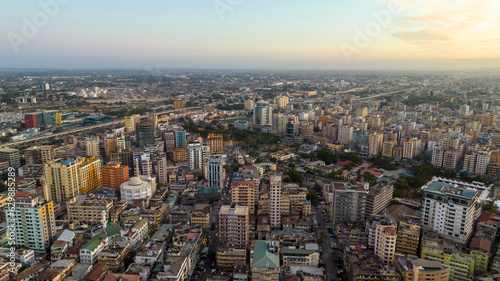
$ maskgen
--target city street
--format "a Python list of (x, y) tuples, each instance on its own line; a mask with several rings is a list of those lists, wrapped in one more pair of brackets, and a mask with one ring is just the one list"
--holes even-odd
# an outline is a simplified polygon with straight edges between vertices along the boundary
[[(338, 269), (335, 265), (334, 261), (340, 254), (336, 251), (331, 249), (330, 238), (328, 238), (320, 245), (323, 249), (323, 263), (325, 264), (326, 276), (328, 281), (333, 280), (337, 280), (337, 273)], [(319, 240), (321, 231), (323, 231), (329, 235), (327, 229), (327, 225), (324, 221), (324, 217), (319, 206), (317, 204), (313, 209), (316, 214), (317, 219), (318, 223), (318, 227), (316, 229), (316, 235)]]

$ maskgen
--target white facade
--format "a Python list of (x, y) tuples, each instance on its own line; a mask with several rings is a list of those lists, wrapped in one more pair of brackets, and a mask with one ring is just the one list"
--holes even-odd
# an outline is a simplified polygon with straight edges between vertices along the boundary
[(152, 197), (152, 186), (150, 181), (144, 181), (139, 177), (133, 177), (127, 182), (120, 184), (121, 200), (124, 201), (130, 202), (133, 200), (138, 200), (150, 198)]
[(203, 161), (203, 151), (201, 143), (189, 143), (188, 146), (188, 166), (190, 170), (195, 170), (202, 169)]

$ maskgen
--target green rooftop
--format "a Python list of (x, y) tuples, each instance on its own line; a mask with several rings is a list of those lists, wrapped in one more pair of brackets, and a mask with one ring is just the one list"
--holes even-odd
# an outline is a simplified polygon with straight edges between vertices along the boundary
[(82, 248), (82, 249), (86, 249), (90, 251), (94, 251), (102, 242), (101, 240), (107, 237), (105, 235), (101, 233), (91, 238)]
[(261, 241), (257, 240), (259, 241), (255, 241), (255, 244), (253, 258), (252, 267), (265, 268), (280, 268), (280, 264), (279, 255), (272, 253), (268, 251), (267, 242), (265, 241)]
[(451, 195), (464, 197), (470, 199), (471, 199), (475, 196), (478, 191), (476, 190), (468, 189), (459, 187), (455, 187), (454, 185), (442, 182), (437, 181), (433, 181), (429, 186), (425, 188), (426, 193), (427, 192), (438, 192), (442, 194), (443, 195)]
[(147, 223), (147, 219), (142, 219), (138, 221), (132, 228), (137, 229), (141, 229), (144, 225), (145, 224)]
[(117, 224), (109, 223), (105, 230), (107, 236), (109, 237), (117, 235), (120, 235), (120, 228)]
[(283, 247), (282, 249), (282, 253), (285, 254), (293, 254), (306, 255), (310, 255), (316, 252), (314, 250), (300, 249), (296, 249), (287, 247)]

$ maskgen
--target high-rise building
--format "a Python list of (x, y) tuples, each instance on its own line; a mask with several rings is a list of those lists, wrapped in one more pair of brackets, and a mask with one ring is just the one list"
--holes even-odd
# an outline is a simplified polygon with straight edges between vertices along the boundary
[(0, 149), (0, 161), (4, 162), (8, 160), (10, 167), (17, 168), (21, 166), (20, 158), (18, 149), (8, 148), (4, 148)]
[(244, 108), (247, 110), (253, 110), (254, 108), (254, 101), (252, 100), (245, 100), (244, 104)]
[(231, 186), (231, 202), (240, 205), (247, 206), (249, 210), (249, 213), (253, 215), (255, 210), (255, 185), (254, 181), (246, 180), (242, 181), (232, 181)]
[(356, 109), (356, 117), (364, 117), (368, 115), (368, 108), (366, 107), (359, 107), (357, 108)]
[(470, 115), (469, 106), (470, 105), (461, 105), (460, 108), (460, 115), (463, 116), (468, 116)]
[(477, 174), (484, 174), (487, 172), (487, 168), (490, 161), (491, 151), (481, 150), (469, 150), (465, 155), (464, 157), (463, 170), (473, 172)]
[(388, 141), (384, 141), (383, 144), (382, 156), (387, 157), (392, 157), (393, 155), (393, 149), (397, 144), (397, 140), (386, 140)]
[(224, 205), (220, 207), (219, 216), (219, 241), (226, 245), (236, 248), (241, 249), (246, 249), (249, 244), (249, 209), (247, 206), (231, 205)]
[(294, 138), (299, 135), (300, 128), (300, 124), (299, 122), (289, 121), (286, 124), (286, 137), (289, 138)]
[(369, 187), (367, 183), (353, 182), (333, 182), (333, 200), (331, 204), (333, 223), (348, 222), (356, 222), (364, 220), (365, 218), (366, 197), (368, 192)]
[(275, 135), (283, 137), (284, 135), (285, 137), (286, 129), (286, 125), (288, 121), (288, 117), (287, 116), (280, 113), (276, 114), (275, 114), (272, 119), (272, 128), (274, 132)]
[(377, 155), (381, 153), (382, 153), (383, 145), (383, 134), (375, 132), (369, 134), (369, 154), (372, 155)]
[(408, 255), (412, 255), (417, 256), (419, 250), (420, 234), (421, 230), (420, 221), (421, 220), (414, 217), (408, 217), (403, 218), (398, 221), (397, 234), (396, 249), (396, 253)]
[(435, 231), (447, 239), (455, 241), (459, 243), (465, 243), (472, 234), (475, 221), (480, 216), (482, 204), (488, 193), (488, 191), (473, 185), (466, 186), (458, 185), (458, 182), (446, 182), (435, 179), (424, 189), (424, 195), (422, 227), (428, 229)]
[(403, 155), (402, 157), (406, 159), (411, 159), (418, 155), (420, 153), (420, 149), (421, 141), (417, 139), (413, 138), (414, 139), (407, 139), (407, 140), (403, 142)]
[(366, 199), (366, 205), (365, 212), (367, 217), (377, 214), (387, 207), (389, 203), (393, 197), (393, 185), (382, 182), (374, 186), (370, 187)]
[(194, 143), (189, 143), (188, 146), (188, 166), (190, 170), (195, 170), (202, 169), (203, 167), (203, 155), (202, 144), (198, 142)]
[(52, 161), (54, 158), (54, 151), (52, 147), (50, 146), (34, 146), (27, 148), (24, 152), (25, 154), (26, 164), (41, 164)]
[(74, 197), (80, 193), (80, 178), (78, 168), (78, 161), (74, 159), (60, 160), (49, 162), (44, 164), (44, 171), (46, 183), (44, 194), (47, 201), (64, 202)]
[(98, 157), (100, 156), (99, 147), (99, 138), (95, 137), (91, 138), (86, 138), (85, 141), (86, 152), (86, 156), (91, 157)]
[(117, 145), (116, 138), (112, 137), (108, 137), (110, 138), (105, 138), (104, 145), (105, 145), (105, 149), (106, 157), (110, 158), (109, 157), (111, 152), (117, 150), (116, 143)]
[(95, 191), (102, 186), (101, 177), (101, 161), (92, 157), (88, 158), (84, 158), (78, 159), (78, 170), (80, 190), (81, 193), (86, 193)]
[(106, 215), (109, 216), (110, 211), (113, 206), (113, 199), (101, 196), (97, 196), (93, 194), (81, 194), (66, 202), (67, 208), (68, 220), (79, 221), (83, 223), (92, 224), (98, 223), (102, 221), (102, 214), (104, 209)]
[(58, 112), (56, 113), (55, 114), (55, 125), (61, 125), (62, 123), (62, 113)]
[(102, 187), (112, 188), (119, 191), (121, 184), (129, 180), (129, 170), (128, 166), (124, 165), (120, 162), (110, 161), (105, 166), (101, 168), (102, 180)]
[(349, 126), (341, 126), (339, 127), (338, 128), (338, 142), (342, 144), (349, 144), (352, 142), (353, 136), (353, 127)]
[(281, 95), (275, 98), (275, 103), (278, 109), (286, 109), (286, 107), (289, 102), (289, 97), (287, 96), (283, 96)]
[(187, 135), (186, 131), (182, 130), (176, 130), (175, 133), (175, 148), (182, 148), (187, 147)]
[(135, 116), (127, 116), (124, 118), (125, 124), (125, 128), (126, 128), (128, 132), (134, 132), (135, 130)]
[(380, 259), (383, 264), (392, 264), (394, 260), (396, 246), (397, 234), (396, 227), (397, 229), (397, 223), (390, 221), (379, 221), (376, 225), (375, 233), (374, 248), (374, 252)]
[(167, 158), (164, 156), (160, 156), (158, 159), (158, 183), (160, 184), (164, 184), (164, 185), (168, 184), (168, 179), (167, 162)]
[(208, 145), (210, 148), (210, 152), (213, 154), (218, 154), (223, 153), (223, 135), (221, 134), (216, 134), (210, 133), (212, 134), (209, 134), (207, 139), (208, 143)]
[(299, 126), (300, 135), (304, 137), (310, 137), (314, 135), (314, 124), (310, 122), (301, 122)]
[(432, 157), (431, 162), (433, 166), (438, 167), (442, 167), (443, 163), (444, 149), (445, 151), (445, 149), (441, 147), (436, 147), (438, 148), (434, 148), (432, 152)]
[(155, 142), (155, 129), (151, 123), (152, 122), (142, 121), (136, 125), (136, 135), (137, 147), (143, 147), (150, 144), (154, 144)]
[(332, 123), (326, 123), (328, 124), (323, 127), (322, 135), (327, 138), (331, 141), (337, 141), (338, 135), (338, 127)]
[(52, 243), (55, 239), (56, 233), (54, 207), (52, 201), (45, 201), (42, 196), (32, 195), (26, 192), (18, 192), (14, 198), (13, 207), (16, 211), (10, 211), (6, 216), (8, 225), (13, 227), (7, 227), (8, 231), (9, 237), (15, 237), (15, 247), (25, 247), (34, 251), (44, 253), (50, 248)]
[(270, 175), (270, 212), (269, 216), (270, 220), (270, 225), (273, 227), (280, 227), (281, 223), (281, 199), (282, 191), (281, 193), (282, 184), (282, 180), (281, 175)]
[(256, 103), (255, 108), (254, 106), (253, 121), (254, 125), (263, 125), (261, 126), (268, 125), (272, 125), (272, 107), (268, 104), (270, 103), (260, 101)]
[(479, 114), (477, 118), (481, 125), (485, 127), (491, 126), (495, 126), (496, 124), (496, 120), (497, 116), (493, 114)]
[(25, 127), (26, 129), (35, 128), (37, 127), (37, 122), (36, 115), (34, 114), (25, 114), (24, 120), (25, 122)]
[(208, 187), (211, 188), (215, 188), (220, 191), (222, 190), (224, 186), (225, 170), (223, 166), (223, 162), (222, 159), (210, 159), (207, 164), (207, 173)]

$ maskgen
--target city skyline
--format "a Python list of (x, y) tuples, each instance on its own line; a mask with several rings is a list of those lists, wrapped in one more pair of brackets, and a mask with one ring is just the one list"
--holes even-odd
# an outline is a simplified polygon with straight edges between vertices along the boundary
[(260, 1), (228, 0), (198, 1), (194, 3), (182, 3), (151, 1), (146, 4), (129, 1), (110, 1), (93, 5), (92, 1), (83, 2), (47, 0), (28, 4), (8, 2), (0, 13), (3, 40), (0, 44), (0, 68), (142, 68), (158, 66), (164, 68), (248, 69), (327, 70), (454, 70), (500, 68), (500, 56), (496, 50), (500, 44), (500, 35), (494, 33), (500, 26), (497, 16), (500, 4), (491, 0), (470, 3), (462, 0), (416, 1), (359, 0), (328, 2), (275, 1), (271, 3)]

